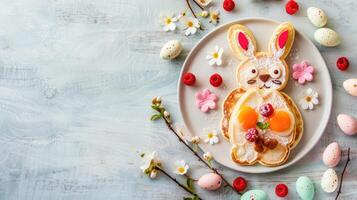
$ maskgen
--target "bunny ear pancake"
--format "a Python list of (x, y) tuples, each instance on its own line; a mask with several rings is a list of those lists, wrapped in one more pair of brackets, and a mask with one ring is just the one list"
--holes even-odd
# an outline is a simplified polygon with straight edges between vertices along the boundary
[(234, 54), (239, 60), (243, 60), (252, 57), (254, 57), (256, 52), (256, 42), (252, 32), (249, 29), (242, 25), (238, 24), (231, 26), (228, 31), (228, 39), (229, 45), (231, 49)]
[(295, 30), (292, 24), (287, 22), (281, 24), (277, 27), (273, 33), (272, 37), (269, 44), (269, 52), (276, 57), (281, 59), (285, 59), (289, 53), (293, 44), (295, 35)]

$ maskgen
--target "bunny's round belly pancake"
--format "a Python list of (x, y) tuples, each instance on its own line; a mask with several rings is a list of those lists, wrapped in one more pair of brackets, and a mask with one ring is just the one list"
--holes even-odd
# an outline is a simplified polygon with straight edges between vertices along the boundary
[(236, 105), (238, 101), (244, 93), (242, 90), (236, 89), (227, 97), (223, 104), (223, 117), (221, 125), (223, 135), (227, 139), (233, 144), (234, 144), (231, 150), (231, 154), (232, 160), (239, 164), (244, 165), (253, 165), (257, 162), (265, 166), (277, 166), (283, 164), (288, 158), (291, 149), (295, 147), (301, 139), (303, 131), (303, 121), (300, 113), (292, 99), (284, 93), (279, 93), (284, 100), (287, 106), (292, 113), (295, 119), (295, 122), (293, 130), (289, 139), (285, 144), (279, 144), (275, 149), (269, 149), (265, 148), (263, 153), (259, 153), (254, 152), (254, 145), (245, 141), (244, 137), (244, 133), (240, 134), (237, 134), (238, 130), (234, 130), (230, 124), (232, 121), (231, 117), (236, 118), (236, 114), (232, 116), (232, 112), (237, 105)]

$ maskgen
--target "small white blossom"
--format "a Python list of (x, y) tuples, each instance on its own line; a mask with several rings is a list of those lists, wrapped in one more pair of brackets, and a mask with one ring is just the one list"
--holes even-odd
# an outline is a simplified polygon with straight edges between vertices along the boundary
[(209, 13), (210, 17), (210, 21), (209, 22), (215, 25), (219, 23), (220, 17), (219, 18), (220, 14), (221, 13), (217, 10), (215, 10), (212, 6), (209, 10), (210, 11)]
[(199, 23), (198, 19), (192, 17), (188, 17), (184, 16), (182, 17), (181, 18), (181, 22), (185, 27), (185, 35), (187, 36), (195, 34), (200, 27), (200, 23)]
[(193, 0), (195, 1), (200, 5), (203, 7), (207, 6), (213, 1), (211, 0)]
[(191, 142), (194, 144), (198, 144), (200, 141), (200, 137), (199, 136), (195, 136), (191, 138)]
[(168, 31), (173, 31), (175, 30), (177, 26), (176, 27), (175, 21), (176, 23), (178, 19), (171, 14), (161, 14), (160, 16), (160, 20), (162, 27), (163, 25), (163, 30), (167, 32)]
[(210, 66), (215, 65), (220, 66), (222, 64), (222, 60), (223, 48), (221, 48), (217, 46), (216, 45), (214, 51), (207, 54), (206, 59), (209, 60), (209, 64)]
[(174, 173), (180, 175), (185, 175), (187, 172), (189, 168), (189, 166), (184, 162), (186, 161), (182, 160), (180, 161), (176, 161), (175, 166)]
[(318, 105), (319, 103), (318, 97), (318, 93), (312, 89), (310, 88), (308, 88), (304, 93), (303, 97), (302, 98), (299, 102), (302, 108), (306, 110), (312, 110), (314, 107), (314, 105)]
[(146, 156), (144, 156), (142, 164), (140, 168), (143, 172), (144, 173), (149, 174), (147, 173), (151, 173), (153, 166), (156, 166), (161, 164), (161, 162), (158, 156), (157, 152), (154, 151)]
[(209, 161), (213, 160), (213, 157), (211, 153), (209, 152), (207, 152), (203, 154), (203, 158), (207, 161)]
[(170, 116), (170, 113), (169, 112), (165, 110), (164, 113), (164, 115), (166, 118)]
[(206, 137), (205, 142), (210, 144), (213, 145), (218, 143), (219, 141), (218, 135), (216, 130), (210, 130), (212, 131), (208, 131), (207, 135), (207, 139)]
[(199, 13), (199, 17), (200, 16), (204, 18), (208, 17), (209, 13), (208, 11), (203, 11)]

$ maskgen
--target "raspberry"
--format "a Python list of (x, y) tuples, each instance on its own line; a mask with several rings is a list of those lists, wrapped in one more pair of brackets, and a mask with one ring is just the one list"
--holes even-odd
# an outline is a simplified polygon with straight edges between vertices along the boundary
[(244, 191), (246, 189), (247, 185), (247, 181), (242, 177), (238, 177), (233, 181), (233, 185), (234, 189), (238, 191), (239, 192)]
[(349, 66), (349, 62), (347, 58), (345, 57), (342, 57), (338, 58), (338, 59), (336, 63), (337, 68), (342, 71), (348, 70), (347, 69)]
[(230, 12), (234, 9), (235, 5), (234, 1), (232, 0), (224, 0), (223, 5), (224, 10), (227, 10), (225, 11)]
[(291, 15), (293, 15), (299, 10), (299, 6), (297, 2), (293, 0), (290, 0), (286, 3), (285, 8), (287, 13)]
[(277, 196), (282, 197), (286, 197), (288, 194), (288, 187), (284, 184), (278, 184), (275, 189), (275, 192)]
[(182, 80), (184, 84), (190, 86), (194, 84), (196, 80), (196, 78), (194, 74), (187, 72), (189, 73), (185, 73), (183, 76)]
[(274, 113), (274, 109), (272, 105), (269, 102), (268, 104), (264, 104), (259, 107), (260, 114), (265, 117), (269, 117), (270, 116)]
[(249, 142), (256, 142), (258, 139), (259, 138), (257, 129), (255, 128), (250, 128), (250, 130), (249, 128), (246, 134), (245, 137)]
[(212, 75), (211, 74), (210, 80), (210, 84), (215, 87), (218, 87), (222, 84), (223, 80), (221, 76), (217, 73), (216, 73)]

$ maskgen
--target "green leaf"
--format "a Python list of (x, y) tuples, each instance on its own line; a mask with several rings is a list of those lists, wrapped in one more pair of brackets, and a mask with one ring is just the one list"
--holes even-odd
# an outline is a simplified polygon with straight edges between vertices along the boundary
[(268, 129), (270, 125), (268, 122), (259, 122), (255, 125), (258, 125), (256, 126), (262, 130)]
[(194, 180), (188, 177), (186, 181), (187, 186), (190, 190), (194, 192), (195, 191), (193, 181)]
[(158, 105), (153, 105), (155, 104), (151, 105), (151, 108), (157, 111), (161, 110), (160, 109), (160, 106)]
[(198, 200), (198, 196), (194, 195), (196, 196), (188, 197), (184, 197), (183, 200)]
[(161, 118), (163, 116), (160, 114), (155, 114), (151, 116), (150, 120), (153, 121)]

